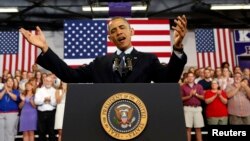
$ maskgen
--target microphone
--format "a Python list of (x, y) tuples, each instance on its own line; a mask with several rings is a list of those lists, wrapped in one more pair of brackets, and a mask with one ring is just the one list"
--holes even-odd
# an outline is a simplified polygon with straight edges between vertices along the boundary
[(119, 75), (123, 78), (121, 79), (125, 79), (130, 73), (131, 71), (132, 73), (133, 67), (132, 60), (132, 56), (128, 55), (125, 55), (124, 62), (124, 66), (121, 66), (121, 61), (123, 61), (121, 57), (117, 55), (116, 54), (113, 60), (113, 72), (115, 72), (119, 73)]
[(120, 57), (116, 55), (114, 59), (113, 67), (113, 71), (119, 71), (120, 65), (119, 67), (120, 61)]
[(126, 67), (128, 71), (132, 71), (133, 69), (132, 60), (132, 56), (130, 55), (126, 55), (125, 58)]

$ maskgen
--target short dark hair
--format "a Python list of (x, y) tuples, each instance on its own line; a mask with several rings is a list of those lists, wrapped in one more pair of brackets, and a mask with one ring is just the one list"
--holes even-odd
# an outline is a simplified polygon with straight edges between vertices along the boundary
[(221, 67), (222, 68), (223, 68), (227, 65), (230, 66), (230, 64), (226, 61), (224, 62), (222, 62)]
[(130, 28), (130, 24), (126, 18), (119, 16), (114, 16), (116, 17), (112, 17), (108, 24), (107, 29), (109, 33), (109, 24), (110, 22), (115, 20), (120, 19), (126, 22), (129, 26)]

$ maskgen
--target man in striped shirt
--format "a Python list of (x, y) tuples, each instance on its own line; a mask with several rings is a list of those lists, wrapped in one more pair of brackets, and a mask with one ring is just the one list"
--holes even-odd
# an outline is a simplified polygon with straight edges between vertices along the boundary
[(226, 90), (228, 98), (228, 106), (229, 120), (229, 124), (234, 125), (250, 125), (250, 88), (246, 82), (244, 81), (242, 81), (242, 74), (238, 72), (234, 74), (234, 83), (227, 86)]

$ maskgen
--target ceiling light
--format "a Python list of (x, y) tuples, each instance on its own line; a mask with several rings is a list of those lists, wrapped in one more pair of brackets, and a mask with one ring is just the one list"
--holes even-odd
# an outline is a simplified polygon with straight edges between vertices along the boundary
[[(109, 7), (92, 7), (92, 10), (95, 11), (108, 11), (109, 9)], [(91, 8), (88, 6), (83, 6), (82, 9), (82, 11), (91, 11)]]
[(16, 7), (0, 7), (0, 13), (17, 13), (18, 12), (18, 8)]
[(246, 9), (250, 9), (250, 4), (238, 4), (230, 5), (226, 4), (228, 5), (224, 4), (225, 5), (219, 4), (221, 5), (211, 5), (211, 10), (235, 10)]
[[(148, 6), (132, 6), (131, 9), (133, 11), (145, 11), (147, 7)], [(92, 7), (92, 10), (95, 11), (109, 11), (109, 7)], [(88, 6), (83, 6), (82, 9), (82, 11), (91, 11), (91, 8)]]
[(131, 9), (133, 11), (145, 11), (147, 8), (147, 6), (132, 6)]

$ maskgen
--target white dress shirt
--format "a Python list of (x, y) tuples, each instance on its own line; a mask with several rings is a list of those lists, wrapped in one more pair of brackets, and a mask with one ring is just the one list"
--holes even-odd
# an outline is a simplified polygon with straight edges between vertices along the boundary
[[(44, 85), (43, 87), (37, 89), (35, 96), (35, 97), (34, 101), (37, 106), (38, 106), (38, 110), (41, 111), (51, 111), (55, 109), (56, 107), (56, 102), (55, 93), (56, 89), (54, 87), (48, 88), (47, 89)], [(47, 103), (44, 102), (45, 98), (45, 97), (50, 97), (50, 101), (51, 102)]]

